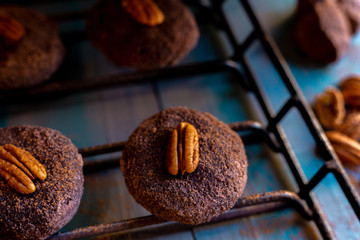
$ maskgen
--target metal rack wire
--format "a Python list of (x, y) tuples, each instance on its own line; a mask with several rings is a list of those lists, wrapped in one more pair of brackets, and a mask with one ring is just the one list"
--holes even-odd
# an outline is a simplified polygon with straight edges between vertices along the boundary
[[(312, 191), (328, 174), (332, 173), (335, 177), (358, 219), (360, 219), (360, 202), (359, 197), (350, 182), (341, 164), (333, 152), (329, 143), (325, 137), (310, 107), (303, 96), (276, 46), (269, 35), (265, 32), (252, 8), (247, 0), (240, 1), (253, 27), (252, 31), (243, 42), (239, 43), (223, 9), (225, 0), (199, 1), (185, 1), (204, 15), (224, 31), (234, 50), (234, 54), (231, 58), (223, 60), (217, 60), (191, 64), (158, 70), (120, 74), (99, 79), (93, 81), (64, 83), (50, 82), (35, 88), (17, 91), (0, 93), (0, 104), (5, 104), (10, 101), (22, 101), (26, 98), (51, 97), (59, 95), (106, 88), (113, 86), (151, 82), (160, 110), (163, 105), (157, 86), (158, 81), (169, 81), (173, 79), (212, 73), (225, 73), (229, 74), (240, 83), (245, 90), (254, 94), (268, 122), (267, 127), (260, 123), (252, 121), (231, 123), (230, 127), (241, 134), (247, 132), (241, 136), (246, 144), (265, 141), (272, 150), (283, 155), (298, 186), (299, 192), (281, 191), (269, 192), (241, 198), (236, 204), (233, 209), (206, 224), (273, 211), (288, 207), (292, 207), (297, 210), (304, 219), (314, 222), (324, 239), (335, 239), (334, 235), (315, 198)], [(279, 125), (280, 121), (294, 108), (298, 110), (304, 120), (314, 139), (324, 161), (323, 165), (311, 179), (307, 180), (299, 163), (292, 151), (287, 137)], [(255, 41), (259, 41), (264, 51), (279, 74), (290, 95), (286, 102), (276, 114), (272, 111), (269, 101), (265, 96), (260, 87), (260, 81), (252, 71), (245, 54)], [(104, 224), (76, 229), (72, 231), (54, 234), (50, 239), (75, 239), (140, 228), (146, 226), (151, 226), (154, 231), (162, 224), (168, 224), (180, 226), (184, 228), (191, 227), (165, 221), (154, 216), (143, 217), (125, 220), (109, 224)], [(80, 153), (85, 157), (94, 156), (114, 152), (120, 152), (124, 146), (124, 142), (110, 144), (80, 149)], [(119, 158), (85, 162), (84, 173), (111, 167), (119, 167)], [(85, 12), (80, 13), (72, 13), (55, 16), (61, 21), (84, 16)], [(245, 70), (245, 76), (240, 69)]]

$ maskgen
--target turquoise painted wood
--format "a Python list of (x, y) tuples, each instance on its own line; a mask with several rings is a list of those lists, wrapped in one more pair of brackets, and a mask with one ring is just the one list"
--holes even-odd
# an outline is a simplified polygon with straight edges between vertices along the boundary
[[(159, 111), (151, 84), (142, 84), (66, 96), (52, 101), (1, 106), (0, 127), (18, 124), (35, 124), (58, 129), (71, 139), (78, 148), (118, 141), (125, 141), (141, 121)], [(273, 36), (305, 96), (309, 102), (313, 101), (314, 96), (330, 84), (336, 85), (340, 78), (351, 73), (360, 73), (360, 66), (355, 65), (360, 55), (360, 37), (356, 35), (348, 54), (337, 63), (321, 67), (312, 65), (298, 53), (292, 44), (290, 37), (293, 22), (292, 15), (296, 0), (274, 0), (270, 1), (252, 0), (251, 2), (264, 26)], [(223, 73), (219, 73), (158, 83), (160, 95), (165, 107), (176, 106), (186, 106), (211, 113), (226, 123), (251, 119), (266, 123), (255, 98), (247, 94), (235, 80)], [(290, 209), (278, 212), (199, 227), (194, 227), (190, 230), (166, 231), (157, 236), (151, 235), (151, 230), (141, 233), (130, 233), (120, 237), (130, 239), (301, 239), (320, 239), (314, 223), (303, 220), (298, 213)], [(128, 193), (120, 169), (112, 169), (101, 172), (88, 174), (85, 177), (85, 190), (79, 210), (74, 218), (62, 231), (70, 230), (80, 227), (148, 215), (147, 211), (137, 204)], [(270, 150), (267, 146), (260, 144), (246, 147), (249, 164), (249, 177), (244, 195), (248, 195), (282, 189), (294, 191), (298, 190), (283, 158)], [(353, 213), (331, 174), (315, 190), (315, 194), (335, 233), (337, 239), (360, 239), (360, 224)], [(127, 71), (113, 65), (102, 56), (87, 40), (67, 46), (68, 52), (65, 64), (55, 77), (64, 81), (77, 81)], [(292, 111), (281, 123), (307, 178), (312, 177), (324, 162), (314, 153), (315, 144), (298, 112)], [(289, 95), (259, 44), (253, 45), (247, 55), (253, 70), (262, 82), (262, 88), (271, 100), (272, 108), (276, 112), (280, 109)], [(223, 33), (211, 26), (201, 26), (201, 37), (197, 47), (181, 64), (193, 62), (229, 58), (233, 53)], [(228, 17), (234, 27), (238, 40), (242, 41), (251, 29), (249, 22), (237, 0), (226, 0), (225, 7)], [(54, 14), (61, 11), (72, 11), (89, 9), (95, 1), (78, 0), (34, 5), (30, 7), (48, 14)], [(84, 28), (84, 21), (61, 24), (61, 32), (67, 32)], [(347, 169), (358, 189), (360, 180), (360, 169)], [(96, 239), (117, 239), (116, 234)]]

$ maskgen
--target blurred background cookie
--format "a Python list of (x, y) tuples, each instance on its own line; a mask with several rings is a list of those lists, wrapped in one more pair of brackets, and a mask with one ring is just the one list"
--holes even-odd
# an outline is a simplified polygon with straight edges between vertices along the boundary
[(7, 90), (28, 87), (42, 82), (49, 79), (53, 73), (57, 70), (63, 60), (64, 54), (64, 47), (58, 35), (58, 28), (56, 23), (44, 15), (40, 13), (22, 7), (12, 6), (0, 6), (0, 90)]
[(298, 9), (298, 18), (294, 29), (295, 41), (299, 49), (309, 58), (315, 61), (323, 63), (329, 63), (337, 60), (345, 54), (351, 42), (351, 31), (350, 24), (345, 14), (339, 7), (336, 1), (332, 0), (299, 0)]
[(174, 65), (184, 57), (196, 46), (199, 36), (199, 31), (194, 17), (187, 7), (181, 1), (175, 0), (150, 0), (142, 1), (138, 0), (130, 1), (103, 0), (98, 2), (89, 15), (87, 19), (87, 31), (90, 41), (114, 63), (119, 66), (125, 66), (138, 69), (155, 69)]

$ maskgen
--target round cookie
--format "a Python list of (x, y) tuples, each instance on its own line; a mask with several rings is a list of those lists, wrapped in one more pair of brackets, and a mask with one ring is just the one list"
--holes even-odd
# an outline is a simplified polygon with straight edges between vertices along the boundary
[(0, 233), (1, 239), (44, 239), (51, 235), (57, 231), (70, 221), (77, 211), (83, 192), (83, 176), (82, 167), (83, 163), (82, 158), (77, 149), (68, 138), (62, 135), (59, 131), (43, 127), (22, 125), (12, 127), (0, 128), (0, 146), (7, 144), (11, 144), (26, 150), (31, 154), (45, 167), (47, 173), (47, 177), (43, 182), (38, 179), (33, 180), (36, 187), (35, 193), (27, 194), (22, 194), (9, 187), (9, 185), (0, 175)]
[(303, 14), (299, 15), (294, 30), (295, 41), (297, 46), (306, 56), (315, 61), (322, 63), (329, 63), (334, 62), (344, 55), (348, 49), (351, 41), (351, 32), (350, 25), (345, 15), (335, 1), (330, 0), (318, 1), (312, 0), (314, 3), (308, 11), (303, 10)]
[[(136, 201), (153, 214), (161, 218), (172, 221), (176, 221), (187, 224), (198, 224), (210, 221), (214, 217), (232, 208), (242, 193), (247, 179), (247, 160), (243, 144), (238, 134), (231, 130), (229, 126), (220, 121), (210, 114), (182, 107), (177, 107), (164, 110), (142, 122), (129, 138), (122, 153), (121, 167), (128, 190), (132, 194)], [(166, 151), (170, 134), (181, 122), (187, 122), (193, 125), (197, 130), (199, 142), (199, 163), (194, 172), (181, 174), (174, 176), (168, 173), (165, 164)]]
[(12, 18), (21, 24), (25, 29), (25, 34), (16, 46), (7, 52), (6, 55), (0, 53), (0, 90), (7, 90), (28, 87), (42, 82), (49, 79), (58, 68), (62, 62), (64, 57), (64, 47), (58, 35), (58, 28), (56, 23), (44, 15), (40, 13), (22, 7), (14, 6), (0, 6), (0, 14)]
[(154, 69), (174, 65), (192, 50), (196, 46), (199, 36), (199, 31), (193, 15), (184, 4), (177, 0), (154, 0), (165, 16), (165, 21), (159, 25), (155, 26), (149, 26), (143, 25), (134, 20), (125, 10), (121, 5), (121, 1), (115, 0), (100, 0), (92, 10), (87, 19), (87, 31), (90, 41), (110, 60), (118, 66), (125, 66), (137, 69)]

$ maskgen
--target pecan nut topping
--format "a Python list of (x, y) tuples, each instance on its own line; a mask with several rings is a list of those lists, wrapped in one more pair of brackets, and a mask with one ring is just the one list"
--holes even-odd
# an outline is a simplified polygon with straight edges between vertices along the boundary
[(10, 187), (14, 188), (17, 191), (23, 194), (28, 194), (33, 193), (36, 189), (35, 185), (34, 184), (28, 175), (27, 175), (22, 171), (15, 165), (0, 159), (0, 175), (4, 177)]
[(122, 0), (121, 5), (131, 17), (139, 23), (149, 26), (155, 26), (160, 24), (164, 22), (165, 18), (164, 14), (161, 10), (153, 0)]
[(0, 175), (8, 182), (9, 186), (13, 188), (17, 191), (23, 194), (29, 194), (34, 192), (36, 188), (32, 180), (37, 178), (43, 181), (47, 178), (47, 174), (44, 166), (35, 159), (30, 153), (23, 149), (10, 144), (5, 144), (7, 145), (0, 146)]
[(199, 141), (197, 132), (195, 127), (189, 123), (185, 122), (181, 122), (172, 132), (169, 139), (166, 156), (166, 166), (169, 173), (175, 176), (180, 171), (182, 175), (186, 172), (190, 173), (194, 172), (198, 165), (199, 161)]
[(25, 34), (25, 29), (23, 25), (14, 19), (9, 17), (5, 15), (0, 14), (0, 41), (1, 45), (5, 45), (5, 47), (9, 47), (17, 44), (22, 38)]
[(339, 158), (343, 163), (347, 163), (359, 165), (360, 163), (360, 143), (353, 139), (339, 132), (335, 131), (327, 131), (326, 134), (335, 152)]
[(338, 126), (335, 130), (340, 132), (348, 136), (353, 139), (357, 140), (360, 139), (360, 113), (358, 112), (353, 112), (348, 114), (342, 124)]
[(340, 86), (345, 102), (346, 105), (351, 108), (355, 109), (359, 109), (360, 107), (360, 76), (350, 76), (341, 81)]
[(316, 97), (314, 105), (314, 109), (317, 115), (319, 120), (323, 127), (328, 129), (332, 129), (336, 127), (342, 123), (344, 119), (346, 113), (344, 99), (342, 93), (337, 89), (332, 87), (328, 87), (324, 93), (320, 94)]

